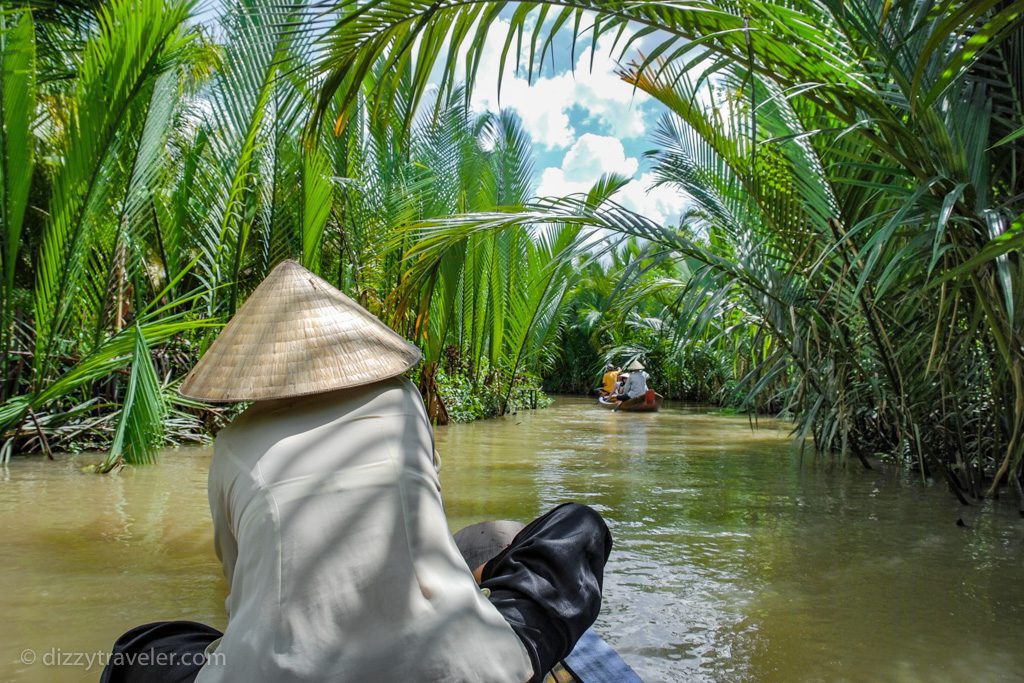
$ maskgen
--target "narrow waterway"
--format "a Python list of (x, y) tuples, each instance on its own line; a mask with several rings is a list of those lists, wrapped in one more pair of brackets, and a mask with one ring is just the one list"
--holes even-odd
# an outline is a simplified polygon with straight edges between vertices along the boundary
[[(605, 605), (597, 627), (647, 681), (1019, 681), (1024, 671), (1024, 524), (1011, 509), (962, 510), (940, 486), (924, 486), (897, 472), (800, 457), (781, 425), (763, 420), (755, 430), (747, 419), (670, 406), (658, 414), (613, 414), (583, 399), (561, 398), (550, 408), (500, 419), (438, 429), (437, 444), (443, 458), (442, 481), (452, 529), (487, 518), (528, 519), (564, 500), (584, 501), (603, 512), (616, 541), (606, 576)], [(186, 618), (223, 626), (224, 583), (213, 551), (205, 488), (209, 449), (182, 449), (166, 452), (158, 465), (107, 477), (80, 472), (87, 456), (55, 463), (36, 458), (16, 460), (0, 471), (0, 680), (37, 681), (96, 680), (99, 668), (89, 662), (127, 628), (151, 620)]]

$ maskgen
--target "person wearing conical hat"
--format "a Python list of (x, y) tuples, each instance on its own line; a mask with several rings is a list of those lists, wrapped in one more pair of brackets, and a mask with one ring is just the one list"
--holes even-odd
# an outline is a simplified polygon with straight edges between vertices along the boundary
[(624, 368), (629, 372), (628, 377), (617, 398), (618, 400), (623, 401), (640, 396), (645, 395), (648, 389), (647, 384), (648, 374), (644, 371), (644, 367), (637, 358)]
[(100, 681), (390, 681), (523, 683), (538, 680), (570, 651), (599, 613), (604, 566), (612, 543), (606, 524), (594, 510), (569, 502), (530, 523), (498, 554), (476, 568), (468, 567), (449, 531), (441, 501), (431, 429), (419, 392), (402, 374), (417, 364), (421, 353), (356, 303), (296, 262), (284, 261), (257, 287), (181, 385), (182, 395), (209, 402), (254, 402), (216, 437), (208, 484), (216, 550), (229, 585), (225, 633), (191, 621), (156, 622), (132, 629), (118, 640)]

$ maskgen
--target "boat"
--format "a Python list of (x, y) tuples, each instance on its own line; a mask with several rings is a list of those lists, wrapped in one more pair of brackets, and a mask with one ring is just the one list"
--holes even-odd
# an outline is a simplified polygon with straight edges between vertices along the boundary
[(544, 679), (546, 683), (553, 681), (557, 683), (575, 683), (579, 682), (594, 683), (643, 683), (635, 671), (623, 660), (619, 654), (592, 629), (587, 629), (580, 638), (571, 653)]
[(614, 409), (619, 405), (619, 401), (605, 396), (598, 396), (598, 405), (605, 408)]
[(614, 409), (618, 411), (635, 412), (657, 412), (663, 403), (664, 397), (650, 389), (645, 395), (626, 400), (618, 404)]

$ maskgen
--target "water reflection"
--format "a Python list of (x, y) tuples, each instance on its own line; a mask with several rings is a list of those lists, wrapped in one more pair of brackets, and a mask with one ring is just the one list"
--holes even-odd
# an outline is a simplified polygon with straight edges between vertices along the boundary
[[(1011, 510), (967, 510), (968, 530), (953, 524), (963, 512), (940, 487), (923, 487), (897, 473), (806, 458), (801, 466), (783, 431), (769, 421), (753, 432), (746, 420), (672, 408), (655, 415), (613, 414), (584, 400), (566, 399), (543, 411), (437, 430), (446, 503), (453, 528), (488, 518), (528, 519), (565, 499), (591, 503), (605, 514), (617, 539), (606, 580), (606, 602), (598, 627), (648, 681), (847, 680), (939, 681), (1016, 679), (1024, 661), (1016, 636), (1024, 627), (1023, 528)], [(0, 680), (96, 680), (97, 671), (18, 664), (23, 648), (104, 651), (114, 637), (132, 625), (156, 619), (191, 618), (223, 627), (224, 584), (213, 552), (205, 489), (208, 450), (169, 451), (159, 465), (105, 478), (80, 472), (81, 462), (16, 461), (0, 471), (0, 515), (5, 533), (1, 566)]]

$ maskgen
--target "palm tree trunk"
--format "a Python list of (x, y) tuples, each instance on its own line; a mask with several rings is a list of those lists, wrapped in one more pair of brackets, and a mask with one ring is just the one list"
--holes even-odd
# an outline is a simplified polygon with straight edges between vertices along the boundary
[(447, 425), (450, 421), (450, 417), (439, 391), (436, 381), (436, 375), (438, 367), (437, 361), (424, 364), (419, 385), (419, 389), (425, 405), (429, 421), (435, 425)]

